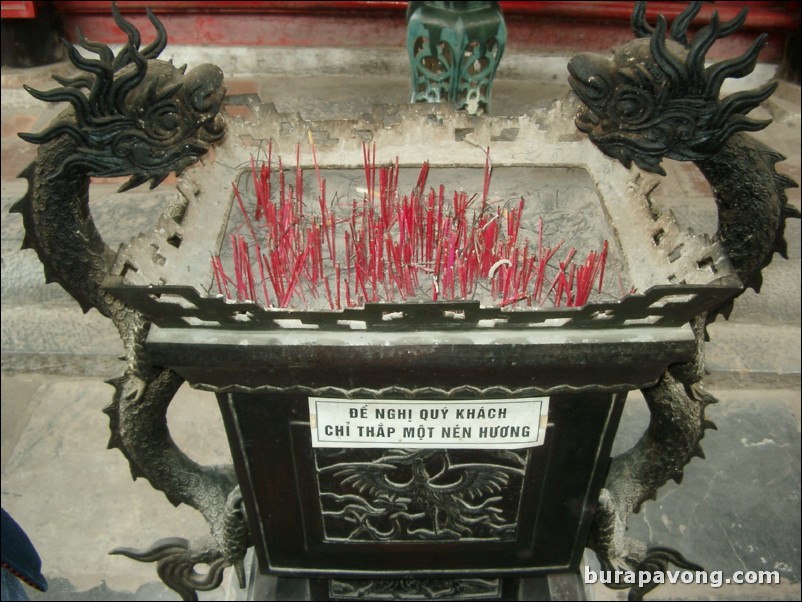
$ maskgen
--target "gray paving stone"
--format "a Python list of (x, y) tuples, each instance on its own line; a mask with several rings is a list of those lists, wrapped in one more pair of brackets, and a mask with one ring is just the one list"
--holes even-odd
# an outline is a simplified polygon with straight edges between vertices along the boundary
[[(55, 590), (39, 599), (102, 599), (108, 594), (113, 599), (147, 599), (154, 591), (152, 585), (142, 591), (143, 584), (154, 584), (155, 568), (120, 556), (107, 555), (111, 549), (122, 546), (144, 549), (162, 537), (177, 536), (200, 537), (208, 531), (200, 514), (185, 506), (174, 507), (144, 480), (133, 481), (125, 459), (118, 451), (107, 449), (109, 419), (101, 412), (111, 399), (112, 388), (97, 378), (49, 378), (31, 394), (27, 386), (32, 378), (3, 374), (5, 402), (30, 404), (35, 408), (21, 432), (13, 455), (4, 468), (2, 482), (2, 505), (27, 531), (42, 558), (44, 575), (55, 582)], [(213, 395), (188, 389), (182, 391), (171, 406), (169, 416), (172, 432), (177, 444), (194, 459), (205, 464), (231, 463), (225, 435)], [(75, 592), (85, 592), (90, 597), (82, 598)], [(160, 599), (179, 599), (174, 595)]]
[(125, 352), (116, 330), (111, 322), (94, 310), (83, 315), (77, 304), (67, 307), (40, 305), (12, 306), (2, 305), (2, 360), (3, 370), (22, 372), (40, 372), (62, 374), (120, 374), (125, 367), (117, 360)]
[[(738, 571), (777, 571), (785, 588), (731, 587), (718, 593), (728, 599), (787, 599), (799, 592), (800, 572), (800, 437), (799, 389), (773, 390), (724, 390), (708, 388), (720, 401), (708, 408), (707, 415), (717, 425), (717, 430), (708, 430), (702, 442), (706, 459), (695, 458), (686, 468), (681, 486), (671, 481), (660, 490), (656, 501), (645, 504), (641, 512), (630, 520), (629, 534), (654, 546), (666, 546), (674, 548), (709, 571), (720, 570), (726, 578)], [(648, 411), (644, 402), (635, 393), (628, 401), (613, 453), (623, 451), (636, 441), (648, 420)], [(675, 590), (662, 588), (653, 594), (660, 599), (696, 599), (693, 593), (706, 592), (707, 596), (698, 599), (717, 599), (715, 590), (704, 588)]]
[(800, 373), (800, 347), (798, 343), (800, 334), (800, 325), (771, 325), (748, 323), (727, 323), (717, 321), (708, 328), (711, 340), (706, 347), (706, 368), (711, 374), (710, 382), (715, 381), (722, 386), (728, 377), (740, 378), (734, 383), (744, 387), (745, 378), (752, 377), (762, 386), (766, 386), (767, 382), (756, 380), (773, 374), (777, 379), (777, 386), (787, 386), (799, 383)]

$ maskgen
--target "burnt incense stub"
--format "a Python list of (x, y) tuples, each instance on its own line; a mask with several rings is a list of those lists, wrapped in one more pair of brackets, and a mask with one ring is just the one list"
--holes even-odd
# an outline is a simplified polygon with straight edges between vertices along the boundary
[[(381, 112), (366, 120), (316, 123), (274, 113), (261, 115), (258, 127), (278, 134), (254, 139), (254, 123), (232, 122), (225, 142), (216, 149), (216, 163), (187, 177), (178, 187), (189, 210), (181, 222), (163, 221), (163, 240), (143, 239), (120, 251), (115, 269), (126, 278), (106, 285), (150, 313), (157, 325), (180, 326), (174, 318), (181, 315), (187, 325), (210, 325), (218, 320), (237, 328), (254, 322), (292, 327), (292, 319), (322, 327), (356, 328), (355, 321), (374, 323), (379, 310), (384, 328), (424, 328), (445, 322), (455, 327), (519, 327), (523, 324), (600, 326), (667, 323), (680, 324), (725, 297), (736, 283), (726, 257), (714, 242), (682, 233), (670, 215), (654, 216), (645, 200), (653, 181), (618, 170), (583, 141), (567, 137), (562, 130), (574, 107), (558, 101), (548, 113), (549, 124), (531, 117), (474, 119), (445, 106), (410, 106), (393, 109), (393, 126), (384, 125)], [(414, 132), (441, 123), (426, 143), (414, 142)], [(498, 140), (497, 131), (517, 130), (516, 140)], [(165, 259), (156, 265), (151, 260), (154, 245)], [(431, 303), (450, 305), (442, 311), (429, 308)]]
[[(327, 310), (361, 307), (367, 302), (478, 301), (481, 305), (508, 308), (581, 307), (589, 301), (614, 300), (631, 289), (616, 246), (610, 247), (608, 239), (612, 238), (590, 178), (579, 168), (497, 167), (491, 170), (489, 156), (483, 169), (422, 165), (419, 169), (375, 164), (376, 148), (365, 145), (365, 169), (316, 169), (310, 174), (297, 165), (292, 171), (277, 169), (269, 142), (266, 163), (256, 162), (233, 186), (238, 211), (230, 218), (223, 250), (212, 258), (216, 291), (232, 301), (255, 301), (268, 307)], [(532, 181), (538, 181), (538, 190), (528, 191)], [(604, 291), (605, 273), (609, 286)]]

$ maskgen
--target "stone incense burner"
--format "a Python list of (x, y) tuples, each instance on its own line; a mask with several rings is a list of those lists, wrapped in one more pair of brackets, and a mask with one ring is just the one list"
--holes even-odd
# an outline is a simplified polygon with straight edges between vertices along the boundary
[[(702, 389), (704, 329), (747, 286), (760, 288), (760, 271), (783, 246), (784, 219), (800, 215), (787, 205), (784, 189), (795, 184), (773, 170), (780, 157), (742, 134), (766, 126), (744, 115), (772, 93), (773, 85), (717, 99), (724, 79), (750, 72), (761, 46), (760, 39), (748, 54), (704, 69), (705, 54), (714, 41), (738, 29), (746, 14), (724, 25), (716, 19), (689, 39), (687, 27), (699, 7), (695, 3), (676, 21), (667, 40), (665, 20), (648, 26), (641, 5), (632, 18), (637, 39), (609, 59), (584, 54), (571, 60), (569, 81), (575, 93), (520, 117), (472, 116), (441, 103), (385, 107), (350, 121), (310, 121), (253, 104), (251, 120), (224, 118), (225, 87), (221, 71), (210, 64), (182, 70), (157, 58), (166, 43), (165, 31), (151, 14), (157, 39), (141, 49), (139, 33), (115, 11), (115, 19), (130, 41), (116, 56), (106, 45), (81, 40), (92, 59), (70, 53), (82, 75), (49, 92), (30, 90), (38, 99), (71, 104), (46, 131), (22, 136), (41, 149), (26, 173), (30, 192), (15, 206), (27, 229), (25, 245), (37, 250), (49, 280), (60, 283), (87, 311), (93, 307), (116, 322), (125, 347), (127, 371), (111, 381), (116, 391), (109, 409), (113, 446), (124, 452), (135, 476), (145, 478), (174, 504), (187, 503), (204, 514), (211, 536), (197, 541), (165, 538), (146, 551), (115, 550), (141, 561), (156, 561), (163, 581), (187, 599), (219, 586), (224, 568), (234, 565), (243, 582), (245, 550), (255, 547), (251, 595), (285, 595), (300, 599), (524, 599), (555, 586), (554, 575), (576, 573), (585, 547), (592, 547), (605, 566), (658, 569), (670, 563), (695, 568), (677, 552), (649, 549), (625, 536), (627, 518), (701, 451), (705, 406), (715, 400)], [(305, 205), (303, 217), (321, 250), (334, 243), (323, 230), (345, 230), (361, 206), (387, 217), (375, 253), (404, 238), (400, 215), (378, 210), (379, 197), (402, 206), (417, 193), (425, 205), (439, 184), (472, 203), (461, 223), (449, 196), (441, 216), (451, 227), (436, 234), (423, 205), (417, 258), (380, 262), (359, 256), (357, 234), (314, 265), (309, 244), (290, 252), (264, 241), (261, 221), (288, 181)], [(91, 176), (131, 176), (123, 188), (158, 184), (173, 171), (179, 174), (175, 198), (154, 229), (112, 251), (91, 222), (88, 192)], [(664, 157), (694, 161), (716, 190), (721, 230), (714, 241), (682, 232), (670, 215), (654, 215), (648, 199)], [(171, 442), (165, 415), (173, 396), (183, 382), (217, 394), (235, 465), (200, 467)], [(638, 445), (610, 462), (610, 449), (626, 394), (641, 389), (652, 412), (652, 422)], [(514, 216), (521, 245), (476, 263), (475, 282), (468, 283), (475, 238)], [(579, 303), (569, 245), (581, 259), (589, 249), (604, 249), (604, 265)], [(375, 194), (375, 172), (384, 165), (396, 180), (395, 194)], [(264, 591), (266, 575), (279, 576), (279, 594)], [(267, 156), (269, 193), (256, 191)], [(419, 277), (425, 283), (409, 293), (401, 282)], [(303, 292), (300, 276), (320, 284)], [(429, 170), (425, 186), (419, 184), (421, 164)], [(566, 246), (541, 264), (544, 251)]]

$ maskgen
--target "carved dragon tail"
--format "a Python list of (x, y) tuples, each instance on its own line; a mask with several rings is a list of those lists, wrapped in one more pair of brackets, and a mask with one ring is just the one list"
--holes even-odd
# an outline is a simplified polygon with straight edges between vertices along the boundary
[[(709, 24), (689, 39), (688, 27), (702, 5), (694, 1), (674, 22), (666, 40), (667, 24), (662, 15), (654, 28), (645, 21), (645, 2), (638, 2), (631, 23), (638, 39), (618, 50), (612, 60), (593, 55), (579, 55), (569, 62), (569, 83), (584, 105), (575, 122), (600, 150), (629, 168), (633, 162), (644, 171), (666, 175), (660, 164), (664, 157), (694, 162), (714, 188), (720, 226), (717, 236), (744, 285), (759, 291), (762, 280), (761, 270), (768, 265), (776, 251), (786, 257), (785, 219), (800, 216), (799, 210), (789, 206), (785, 190), (797, 184), (774, 169), (782, 156), (740, 132), (759, 131), (770, 122), (753, 120), (745, 115), (770, 96), (777, 84), (735, 93), (719, 100), (720, 88), (727, 78), (749, 75), (767, 38), (761, 35), (743, 56), (706, 67), (705, 55), (715, 41), (736, 31), (746, 21), (746, 9), (729, 22), (721, 23), (715, 11)], [(687, 562), (660, 549), (644, 555), (644, 546), (625, 537), (627, 519), (669, 479), (681, 480), (683, 467), (695, 456), (702, 456), (700, 441), (712, 423), (705, 418), (704, 409), (716, 400), (703, 390), (705, 328), (720, 314), (728, 316), (734, 303), (732, 298), (725, 305), (695, 319), (692, 325), (697, 340), (697, 355), (690, 364), (671, 367), (654, 386), (642, 391), (651, 412), (651, 422), (645, 435), (632, 449), (613, 459), (592, 531), (591, 545), (604, 563), (651, 568)], [(646, 592), (631, 592), (636, 598)]]
[[(183, 380), (178, 374), (151, 364), (144, 345), (150, 326), (148, 319), (102, 289), (115, 257), (96, 228), (89, 209), (90, 177), (131, 177), (119, 190), (123, 191), (150, 181), (152, 189), (172, 172), (178, 173), (198, 160), (225, 132), (219, 111), (225, 91), (220, 69), (212, 65), (202, 65), (190, 71), (156, 59), (167, 43), (164, 28), (149, 10), (147, 14), (157, 33), (156, 41), (140, 49), (140, 33), (112, 6), (116, 24), (128, 35), (128, 43), (116, 56), (108, 46), (81, 38), (81, 46), (99, 58), (87, 59), (68, 45), (70, 59), (83, 74), (69, 80), (56, 78), (63, 87), (48, 91), (27, 90), (36, 98), (50, 102), (67, 102), (70, 106), (44, 132), (20, 135), (26, 141), (41, 145), (34, 163), (22, 173), (29, 181), (29, 192), (11, 210), (21, 214), (26, 231), (23, 248), (34, 248), (44, 266), (47, 282), (59, 282), (78, 302), (84, 311), (94, 308), (113, 320), (125, 345), (127, 369), (123, 376), (110, 380), (116, 392), (107, 410), (112, 434), (109, 446), (120, 449), (129, 462), (134, 478), (144, 477), (174, 504), (185, 503), (200, 511), (210, 525), (212, 540), (204, 544), (169, 544), (171, 561), (159, 563), (159, 572), (171, 577), (164, 582), (190, 600), (197, 590), (217, 579), (218, 568), (236, 564), (240, 577), (248, 538), (236, 480), (231, 467), (207, 467), (196, 464), (176, 447), (167, 429), (166, 410)], [(200, 579), (191, 569), (196, 562), (208, 562), (213, 567), (208, 578)], [(153, 555), (130, 552), (128, 556), (144, 558)]]
[[(155, 489), (163, 491), (173, 505), (185, 503), (201, 512), (211, 527), (212, 541), (191, 542), (178, 538), (157, 541), (145, 552), (122, 547), (113, 551), (141, 561), (158, 561), (157, 570), (163, 581), (186, 600), (196, 600), (195, 590), (208, 591), (219, 586), (224, 567), (234, 565), (241, 584), (244, 588), (244, 556), (250, 543), (241, 497), (232, 466), (207, 467), (196, 464), (174, 444), (167, 426), (167, 408), (184, 380), (172, 370), (164, 369), (138, 389), (140, 380), (129, 371), (120, 377), (107, 381), (115, 387), (114, 399), (104, 411), (110, 418), (111, 437), (108, 448), (118, 448), (129, 461), (133, 478), (145, 477)], [(195, 573), (194, 566), (199, 563), (209, 564), (209, 571), (204, 574)]]

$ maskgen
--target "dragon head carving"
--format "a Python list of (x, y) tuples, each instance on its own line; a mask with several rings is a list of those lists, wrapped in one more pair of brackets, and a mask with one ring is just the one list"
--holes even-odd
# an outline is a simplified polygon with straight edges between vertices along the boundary
[(710, 23), (688, 40), (688, 26), (700, 9), (701, 2), (693, 2), (672, 24), (670, 38), (666, 39), (666, 20), (660, 16), (655, 27), (648, 26), (645, 19), (645, 2), (638, 2), (632, 17), (632, 28), (638, 38), (619, 49), (611, 60), (598, 55), (584, 54), (574, 57), (569, 63), (569, 83), (584, 105), (576, 120), (577, 128), (587, 134), (598, 148), (627, 167), (633, 162), (643, 170), (666, 175), (659, 162), (665, 157), (680, 160), (703, 160), (718, 152), (723, 142), (737, 131), (758, 131), (770, 123), (747, 118), (746, 114), (771, 95), (777, 84), (772, 83), (755, 90), (738, 92), (719, 101), (721, 86), (728, 77), (742, 77), (751, 73), (767, 37), (761, 35), (742, 56), (705, 67), (705, 55), (715, 41), (738, 30), (746, 18), (746, 8), (729, 22), (721, 23), (717, 14), (713, 13)]
[(219, 114), (225, 91), (221, 69), (207, 63), (189, 71), (156, 58), (166, 45), (166, 32), (149, 9), (148, 17), (156, 30), (157, 38), (141, 51), (139, 31), (121, 17), (118, 8), (113, 4), (114, 21), (128, 36), (128, 43), (115, 55), (107, 45), (88, 41), (79, 33), (81, 47), (99, 58), (87, 58), (67, 43), (71, 63), (86, 74), (73, 78), (54, 78), (63, 86), (46, 92), (25, 87), (36, 98), (50, 102), (69, 102), (72, 110), (40, 134), (19, 134), (27, 142), (42, 144), (65, 135), (73, 140), (77, 148), (50, 177), (56, 178), (71, 168), (83, 168), (88, 175), (103, 177), (132, 176), (119, 190), (127, 190), (150, 180), (152, 189), (173, 171), (179, 174), (208, 151), (210, 144), (222, 138), (224, 131), (223, 117)]

